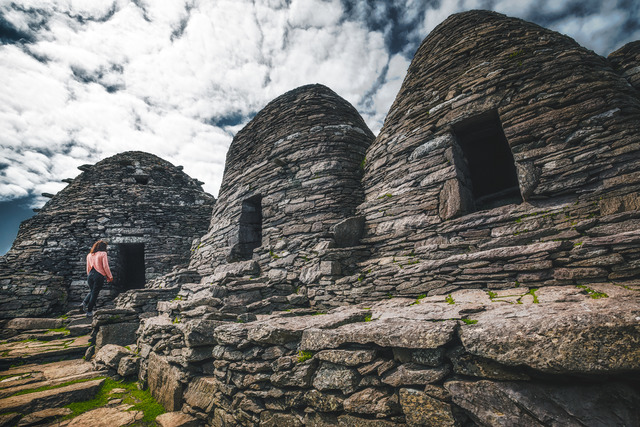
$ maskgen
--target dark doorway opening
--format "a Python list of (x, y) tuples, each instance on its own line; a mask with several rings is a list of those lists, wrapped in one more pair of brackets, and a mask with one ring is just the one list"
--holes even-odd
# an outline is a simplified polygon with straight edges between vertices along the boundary
[(239, 221), (239, 255), (241, 259), (247, 260), (252, 258), (253, 250), (262, 245), (262, 207), (261, 203), (262, 199), (261, 195), (257, 195), (242, 201), (242, 210)]
[(143, 288), (145, 283), (145, 269), (144, 244), (138, 243), (132, 244), (118, 244), (118, 264), (120, 268), (119, 275), (119, 287), (125, 289), (134, 289)]
[(467, 165), (467, 169), (469, 174), (476, 210), (482, 210), (513, 203), (522, 203), (522, 198), (519, 187), (514, 159), (501, 125), (497, 112), (493, 111), (469, 119), (454, 126), (454, 132), (458, 143), (462, 149)]

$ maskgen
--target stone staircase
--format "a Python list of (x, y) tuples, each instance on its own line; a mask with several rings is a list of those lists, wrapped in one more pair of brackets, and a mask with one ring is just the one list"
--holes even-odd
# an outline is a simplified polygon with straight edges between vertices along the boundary
[[(1, 330), (4, 340), (0, 342), (0, 427), (29, 426), (116, 427), (133, 425), (142, 426), (178, 426), (182, 424), (169, 424), (154, 420), (149, 421), (144, 409), (139, 408), (135, 405), (143, 402), (131, 390), (139, 390), (131, 383), (137, 376), (138, 357), (135, 351), (112, 345), (97, 354), (95, 360), (91, 362), (84, 359), (92, 350), (90, 333), (92, 320), (77, 312), (71, 312), (59, 318), (19, 318), (5, 322)], [(129, 369), (121, 372), (118, 363), (122, 358)], [(126, 384), (116, 382), (127, 378)], [(156, 410), (162, 411), (156, 402)]]

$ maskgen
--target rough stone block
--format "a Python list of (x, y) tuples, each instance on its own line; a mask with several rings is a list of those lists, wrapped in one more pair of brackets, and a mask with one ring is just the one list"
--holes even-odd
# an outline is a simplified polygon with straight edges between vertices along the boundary
[(367, 388), (353, 394), (343, 401), (345, 411), (360, 414), (374, 415), (379, 418), (391, 415), (398, 412), (398, 401), (397, 396), (376, 388)]
[(606, 425), (613, 419), (617, 425), (639, 425), (640, 415), (637, 409), (640, 404), (640, 394), (625, 384), (615, 383), (605, 383), (594, 385), (565, 386), (561, 385), (547, 385), (525, 382), (496, 382), (484, 380), (476, 382), (454, 381), (445, 383), (445, 387), (451, 394), (453, 402), (472, 414), (482, 425)]
[(304, 331), (300, 346), (302, 350), (316, 351), (326, 349), (334, 349), (345, 343), (353, 343), (364, 344), (373, 343), (385, 347), (428, 348), (436, 348), (447, 344), (452, 338), (457, 325), (456, 321), (430, 322), (417, 322), (400, 319), (389, 319), (368, 322), (356, 323), (328, 330), (310, 329)]
[(137, 376), (140, 362), (140, 358), (136, 356), (123, 356), (118, 364), (117, 371), (119, 376), (126, 377)]
[(114, 370), (118, 370), (121, 359), (126, 356), (132, 355), (132, 352), (121, 346), (113, 344), (107, 344), (97, 351), (93, 362), (96, 367), (103, 365)]
[(8, 321), (5, 327), (9, 329), (22, 330), (49, 329), (56, 329), (62, 327), (63, 323), (63, 319), (51, 318), (15, 318)]
[(159, 427), (201, 427), (203, 423), (199, 420), (195, 418), (190, 415), (180, 412), (170, 412), (159, 415), (155, 420)]
[(168, 411), (176, 411), (181, 409), (183, 394), (182, 376), (180, 371), (175, 367), (169, 364), (165, 358), (154, 353), (151, 353), (149, 358), (147, 371), (148, 379), (147, 379), (149, 388), (154, 398)]
[(358, 245), (363, 234), (365, 219), (363, 216), (358, 216), (352, 217), (339, 222), (334, 226), (333, 233), (335, 242), (338, 247), (344, 248)]
[(454, 419), (450, 405), (432, 397), (419, 390), (404, 388), (399, 390), (399, 400), (408, 425), (414, 426), (444, 427), (449, 426), (453, 427), (458, 425)]
[(96, 350), (98, 351), (103, 347), (109, 344), (124, 346), (136, 343), (136, 332), (139, 326), (139, 323), (135, 323), (120, 323), (108, 324), (100, 326), (96, 338)]
[(313, 380), (313, 387), (321, 391), (332, 390), (340, 390), (345, 394), (349, 394), (356, 390), (360, 377), (356, 370), (348, 368), (347, 367), (323, 361)]
[(396, 387), (411, 385), (423, 385), (436, 382), (441, 380), (449, 373), (450, 369), (446, 366), (435, 368), (425, 369), (420, 365), (409, 363), (400, 366), (383, 377), (381, 382)]
[(376, 350), (326, 350), (320, 352), (315, 355), (317, 359), (337, 364), (348, 366), (357, 366), (371, 362), (376, 356)]
[(313, 389), (305, 393), (305, 400), (308, 405), (312, 407), (316, 410), (322, 412), (334, 412), (341, 411), (343, 407), (343, 403), (344, 399), (334, 394), (326, 393), (322, 393), (317, 390)]

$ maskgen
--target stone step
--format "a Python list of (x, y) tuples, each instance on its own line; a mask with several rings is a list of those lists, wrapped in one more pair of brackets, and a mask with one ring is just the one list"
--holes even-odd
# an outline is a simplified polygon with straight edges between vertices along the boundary
[[(87, 372), (54, 379), (41, 381), (36, 381), (11, 387), (0, 389), (0, 399), (6, 398), (16, 393), (32, 390), (42, 387), (51, 387), (73, 381), (100, 377), (108, 375), (108, 371), (94, 371), (92, 370)], [(91, 365), (88, 361), (87, 364)]]
[(28, 414), (50, 408), (56, 408), (78, 401), (90, 400), (94, 397), (104, 382), (104, 378), (77, 383), (53, 389), (19, 395), (6, 398), (0, 399), (0, 410), (4, 413), (16, 412), (24, 414)]
[(0, 370), (6, 369), (13, 365), (40, 362), (38, 363), (70, 359), (81, 359), (89, 345), (90, 336), (81, 336), (79, 337), (72, 337), (49, 341), (20, 341), (0, 344)]

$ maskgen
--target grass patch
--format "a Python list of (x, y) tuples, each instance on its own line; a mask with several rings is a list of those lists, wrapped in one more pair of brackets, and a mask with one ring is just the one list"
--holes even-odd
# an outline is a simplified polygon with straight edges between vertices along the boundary
[(3, 381), (11, 378), (15, 378), (16, 380), (20, 379), (24, 379), (32, 377), (32, 373), (30, 372), (26, 372), (28, 373), (23, 373), (7, 375), (0, 376), (0, 381)]
[(370, 322), (372, 319), (372, 315), (371, 313), (367, 313), (364, 318), (364, 322)]
[(107, 378), (98, 393), (93, 399), (82, 402), (75, 402), (65, 406), (72, 410), (72, 414), (68, 415), (63, 419), (69, 419), (91, 410), (106, 405), (111, 398), (116, 397), (116, 395), (111, 395), (108, 393), (115, 388), (122, 388), (126, 390), (125, 393), (117, 395), (118, 398), (122, 398), (124, 403), (134, 405), (129, 411), (142, 411), (144, 415), (143, 419), (137, 422), (136, 425), (141, 426), (152, 426), (156, 425), (154, 421), (157, 416), (165, 412), (164, 408), (153, 398), (148, 390), (139, 390), (135, 381), (129, 382), (120, 382)]
[(584, 285), (577, 285), (577, 288), (579, 288), (583, 290), (593, 299), (607, 298), (609, 297), (606, 293), (602, 292), (599, 292)]
[(299, 363), (305, 362), (305, 361), (310, 359), (313, 357), (313, 353), (309, 351), (304, 351), (300, 350), (297, 354), (297, 359)]
[(70, 330), (66, 327), (60, 327), (62, 328), (49, 329), (47, 333), (56, 332), (60, 332), (65, 334), (63, 335), (68, 335), (70, 334)]
[(450, 295), (452, 294), (448, 294), (446, 298), (445, 299), (446, 302), (451, 305), (455, 304), (455, 302), (452, 296)]
[(419, 304), (421, 299), (423, 299), (427, 296), (424, 294), (420, 294), (413, 303), (409, 304), (412, 306), (413, 305)]
[(469, 319), (465, 318), (459, 319), (462, 321), (466, 324), (468, 325), (477, 324), (478, 322), (478, 320)]

